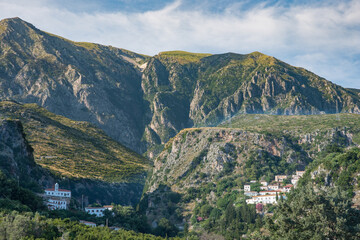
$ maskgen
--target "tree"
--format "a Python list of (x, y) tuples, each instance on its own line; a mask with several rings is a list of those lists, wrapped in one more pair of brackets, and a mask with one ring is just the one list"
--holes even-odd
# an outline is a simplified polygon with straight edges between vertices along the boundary
[(352, 203), (346, 192), (338, 187), (315, 190), (311, 184), (297, 188), (296, 191), (289, 193), (287, 201), (280, 201), (273, 219), (268, 219), (267, 226), (270, 232), (270, 239), (350, 239), (359, 239), (360, 235), (360, 211), (351, 207)]

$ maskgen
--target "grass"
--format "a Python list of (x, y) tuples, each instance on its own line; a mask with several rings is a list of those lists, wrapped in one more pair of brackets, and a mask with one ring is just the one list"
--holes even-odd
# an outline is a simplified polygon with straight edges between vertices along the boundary
[(56, 115), (34, 104), (19, 104), (8, 101), (2, 101), (0, 104), (0, 115), (6, 118), (19, 119), (23, 124), (26, 137), (30, 144), (34, 150), (35, 161), (43, 167), (67, 177), (78, 178), (96, 179), (111, 182), (120, 182), (133, 181), (144, 175), (148, 168), (149, 164), (148, 160), (118, 143), (109, 137), (101, 130), (86, 122), (73, 121), (62, 116)]
[(201, 53), (192, 53), (184, 51), (168, 51), (164, 52), (161, 52), (157, 55), (161, 58), (164, 58), (168, 60), (171, 60), (176, 61), (181, 64), (185, 64), (193, 62), (199, 62), (200, 60), (201, 59), (205, 57), (211, 56), (213, 54)]
[(231, 121), (226, 121), (218, 125), (218, 127), (229, 128), (238, 128), (250, 131), (265, 133), (273, 133), (286, 132), (300, 134), (306, 134), (318, 131), (322, 131), (337, 128), (342, 129), (345, 127), (354, 134), (353, 139), (355, 143), (360, 143), (360, 114), (335, 114), (313, 115), (298, 115), (294, 116), (278, 115), (248, 114), (243, 114), (231, 118)]

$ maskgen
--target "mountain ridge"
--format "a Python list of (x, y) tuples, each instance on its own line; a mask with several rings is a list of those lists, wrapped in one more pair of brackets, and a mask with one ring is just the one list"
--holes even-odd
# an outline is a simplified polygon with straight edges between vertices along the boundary
[(246, 54), (227, 53), (223, 54), (205, 54), (176, 51), (162, 52), (154, 56), (148, 56), (113, 47), (90, 43), (78, 43), (39, 30), (32, 25), (17, 18), (1, 20), (0, 70), (0, 99), (11, 99), (26, 103), (35, 103), (53, 112), (74, 120), (91, 122), (102, 129), (112, 138), (139, 153), (145, 153), (150, 157), (155, 156), (166, 142), (184, 128), (204, 126), (213, 126), (235, 115), (245, 113), (260, 113), (284, 115), (316, 114), (345, 112), (360, 113), (360, 95), (354, 90), (349, 90), (328, 81), (304, 69), (291, 66), (273, 57), (257, 52)]

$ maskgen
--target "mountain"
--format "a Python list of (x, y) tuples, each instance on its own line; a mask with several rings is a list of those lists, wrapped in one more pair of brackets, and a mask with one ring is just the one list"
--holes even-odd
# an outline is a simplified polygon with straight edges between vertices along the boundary
[[(175, 223), (182, 225), (185, 219), (193, 229), (198, 227), (195, 220), (197, 216), (209, 217), (211, 208), (218, 212), (216, 216), (224, 216), (228, 204), (241, 204), (245, 196), (239, 193), (245, 183), (251, 180), (265, 180), (269, 182), (274, 179), (275, 175), (290, 175), (297, 170), (302, 170), (322, 154), (335, 146), (345, 147), (356, 146), (360, 145), (360, 114), (343, 114), (287, 116), (252, 114), (244, 114), (233, 118), (231, 122), (225, 122), (217, 127), (192, 128), (183, 130), (179, 133), (166, 144), (164, 149), (155, 160), (152, 175), (148, 178), (142, 205), (146, 211), (149, 221), (153, 223), (164, 217), (171, 219)], [(210, 210), (202, 212), (202, 208)], [(176, 201), (170, 202), (174, 197)], [(218, 227), (212, 226), (213, 230)]]
[(286, 115), (332, 113), (359, 113), (360, 99), (359, 94), (356, 90), (346, 89), (332, 83), (304, 69), (291, 66), (275, 58), (256, 52), (244, 55), (232, 53), (220, 54), (202, 54), (177, 51), (163, 52), (151, 57), (112, 47), (89, 43), (74, 42), (39, 30), (32, 25), (17, 18), (13, 18), (0, 21), (0, 98), (14, 100), (26, 103), (36, 103), (52, 112), (74, 120), (90, 122), (104, 130), (109, 136), (128, 147), (140, 153), (147, 152), (148, 156), (153, 157), (161, 151), (162, 145), (184, 128), (203, 126), (213, 126), (235, 115), (245, 113), (264, 113)]
[(92, 203), (96, 201), (108, 204), (113, 203), (134, 204), (140, 199), (145, 180), (146, 174), (150, 166), (150, 162), (140, 155), (123, 146), (109, 137), (101, 130), (86, 122), (80, 122), (71, 120), (62, 116), (56, 115), (35, 104), (21, 104), (11, 101), (0, 101), (0, 119), (2, 119), (0, 149), (1, 164), (0, 169), (10, 177), (19, 179), (22, 186), (40, 192), (45, 188), (51, 186), (57, 181), (65, 188), (71, 189), (75, 198), (80, 199), (83, 194), (86, 202)]
[(0, 39), (1, 43), (0, 54), (0, 98), (5, 99), (12, 99), (27, 103), (35, 103), (46, 108), (50, 111), (75, 120), (91, 122), (105, 130), (108, 135), (134, 149), (140, 150), (139, 144), (144, 128), (144, 119), (143, 114), (147, 112), (142, 95), (141, 86), (141, 74), (138, 68), (146, 57), (125, 50), (88, 43), (75, 43), (57, 36), (40, 31), (30, 24), (25, 22), (18, 18), (4, 20), (0, 22)]

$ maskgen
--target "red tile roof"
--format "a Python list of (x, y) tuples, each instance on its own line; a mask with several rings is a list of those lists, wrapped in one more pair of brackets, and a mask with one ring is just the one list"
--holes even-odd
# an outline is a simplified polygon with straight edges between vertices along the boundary
[(85, 207), (85, 209), (106, 209), (103, 207)]
[[(72, 192), (70, 190), (62, 189), (58, 189), (59, 192)], [(55, 188), (47, 188), (49, 189), (45, 189), (45, 191), (55, 191)]]

